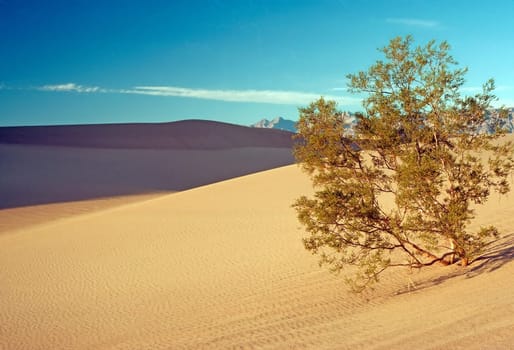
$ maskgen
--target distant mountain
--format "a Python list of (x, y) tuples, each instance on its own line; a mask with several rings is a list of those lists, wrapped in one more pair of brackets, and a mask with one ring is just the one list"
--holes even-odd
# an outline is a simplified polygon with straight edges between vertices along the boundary
[(296, 132), (296, 122), (294, 121), (285, 119), (281, 117), (277, 117), (272, 120), (264, 119), (263, 119), (256, 123), (251, 125), (251, 127), (260, 128), (278, 129), (292, 132)]
[[(499, 108), (492, 108), (486, 111), (485, 122), (483, 126), (478, 130), (483, 133), (489, 133), (494, 132), (494, 125), (489, 124), (489, 116), (498, 114), (500, 110)], [(505, 108), (507, 112), (507, 120), (505, 120), (504, 126), (509, 133), (514, 133), (514, 107)], [(346, 117), (346, 121), (345, 128), (351, 131), (356, 126), (357, 121), (355, 113), (349, 112), (343, 112), (344, 116)]]
[[(271, 120), (263, 119), (258, 122), (251, 125), (251, 127), (255, 128), (272, 129), (276, 129), (288, 131), (296, 133), (297, 131), (296, 126), (296, 122), (291, 120), (285, 119), (281, 117), (277, 117)], [(356, 117), (356, 113), (350, 112), (342, 112), (342, 114), (345, 118), (345, 129), (353, 129), (357, 121)], [(514, 107), (507, 108), (508, 118), (505, 125), (509, 132), (514, 132)], [(488, 114), (494, 114), (499, 112), (499, 109), (494, 108), (487, 111)], [(487, 125), (484, 125), (483, 132), (490, 132)]]
[[(496, 126), (494, 123), (490, 123), (490, 116), (497, 116), (501, 109), (497, 108), (486, 110), (486, 114), (485, 118), (486, 122), (480, 129), (481, 132), (486, 133), (494, 133)], [(505, 124), (502, 126), (510, 133), (514, 133), (514, 107), (506, 108), (505, 109), (507, 113), (507, 120), (505, 120)]]
[[(505, 108), (507, 111), (508, 118), (506, 122), (506, 127), (510, 133), (514, 132), (514, 107), (509, 107), (511, 108)], [(495, 112), (498, 113), (500, 109), (495, 109)]]

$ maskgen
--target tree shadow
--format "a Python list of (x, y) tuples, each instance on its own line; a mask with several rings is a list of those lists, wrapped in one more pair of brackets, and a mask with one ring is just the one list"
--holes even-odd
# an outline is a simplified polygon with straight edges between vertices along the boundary
[(471, 265), (471, 269), (466, 274), (467, 278), (471, 278), (479, 274), (486, 272), (492, 272), (500, 268), (506, 264), (514, 260), (514, 233), (512, 233), (490, 244), (486, 252)]
[(454, 278), (462, 276), (466, 278), (472, 278), (484, 273), (489, 273), (497, 270), (514, 260), (514, 232), (490, 243), (482, 256), (478, 258), (466, 268), (455, 265), (450, 266), (448, 271), (439, 270), (445, 274), (434, 277), (409, 283), (406, 287), (396, 291), (395, 295), (399, 295), (418, 291), (441, 284)]

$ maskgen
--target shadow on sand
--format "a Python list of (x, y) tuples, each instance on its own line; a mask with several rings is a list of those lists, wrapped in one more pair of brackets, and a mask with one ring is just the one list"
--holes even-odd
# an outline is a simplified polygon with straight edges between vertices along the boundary
[(472, 278), (484, 273), (490, 273), (513, 261), (514, 261), (514, 233), (511, 233), (490, 243), (485, 253), (466, 268), (455, 265), (439, 270), (443, 275), (431, 278), (413, 281), (409, 280), (406, 287), (396, 291), (395, 295), (418, 291), (441, 284), (456, 277), (465, 276), (465, 278)]
[(471, 269), (465, 274), (470, 278), (484, 272), (492, 272), (500, 268), (514, 259), (514, 233), (512, 233), (490, 244), (489, 248), (484, 255), (476, 260), (475, 263), (471, 265)]
[(181, 191), (229, 179), (294, 163), (294, 159), (290, 148), (274, 148), (270, 147), (252, 148), (239, 148), (216, 150), (130, 149), (113, 149), (54, 147), (22, 145), (0, 145), (0, 210), (34, 205), (58, 203), (161, 192), (172, 192)]

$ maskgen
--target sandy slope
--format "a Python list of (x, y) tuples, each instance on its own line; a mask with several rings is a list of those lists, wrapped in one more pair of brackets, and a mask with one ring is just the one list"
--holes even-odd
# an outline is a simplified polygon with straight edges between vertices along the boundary
[[(288, 166), (105, 211), (68, 218), (0, 236), (0, 349), (151, 349), (236, 348), (438, 349), (448, 347), (455, 349), (508, 349), (514, 342), (514, 262), (514, 196), (502, 200), (492, 199), (482, 213), (476, 224), (494, 222), (504, 230), (504, 239), (491, 248), (490, 259), (465, 270), (456, 267), (444, 270), (434, 269), (412, 274), (393, 272), (385, 277), (381, 289), (358, 296), (347, 293), (341, 279), (317, 268), (317, 260), (304, 250), (300, 240), (302, 234), (290, 205), (294, 198), (311, 191), (308, 179), (294, 166)], [(411, 280), (418, 288), (409, 292), (407, 286)]]
[(158, 192), (135, 195), (129, 195), (77, 201), (36, 205), (14, 208), (4, 209), (0, 210), (0, 234), (14, 231), (29, 227), (40, 225), (60, 219), (72, 217), (83, 214), (96, 212), (132, 203), (139, 202), (159, 197), (168, 194), (168, 192)]

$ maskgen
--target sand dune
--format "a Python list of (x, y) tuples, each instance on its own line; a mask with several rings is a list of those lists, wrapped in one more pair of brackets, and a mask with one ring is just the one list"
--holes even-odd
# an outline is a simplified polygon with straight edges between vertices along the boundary
[[(224, 348), (392, 349), (507, 349), (514, 344), (514, 279), (514, 214), (513, 197), (490, 200), (474, 224), (495, 223), (504, 231), (504, 237), (493, 245), (488, 259), (464, 269), (458, 267), (428, 269), (418, 273), (392, 271), (384, 277), (381, 289), (361, 295), (348, 294), (341, 278), (317, 267), (317, 259), (304, 250), (300, 240), (303, 234), (290, 207), (294, 198), (311, 192), (309, 179), (295, 166), (287, 166), (104, 211), (80, 215), (0, 235), (0, 349), (201, 349)], [(410, 282), (417, 288), (409, 291)]]
[(192, 120), (178, 122), (155, 124), (129, 124), (23, 127), (0, 127), (0, 209), (50, 203), (55, 203), (120, 196), (179, 191), (293, 163), (291, 133), (279, 130), (252, 128), (217, 122)]

